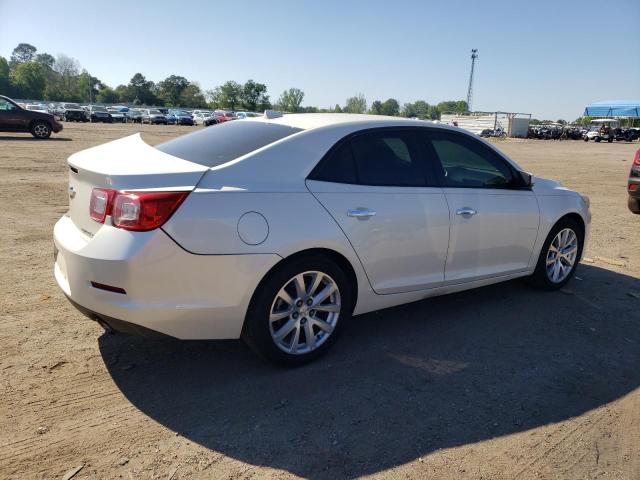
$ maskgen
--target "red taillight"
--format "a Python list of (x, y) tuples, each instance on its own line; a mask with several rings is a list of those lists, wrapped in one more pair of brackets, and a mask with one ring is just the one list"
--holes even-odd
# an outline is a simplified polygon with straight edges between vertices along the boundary
[(638, 150), (635, 154), (633, 162), (633, 166), (634, 165), (640, 166), (640, 149), (638, 149)]
[(630, 183), (628, 186), (628, 190), (631, 191), (637, 191), (638, 187), (640, 184)]
[[(190, 192), (122, 192), (97, 188), (92, 191), (91, 218), (103, 224), (107, 214), (112, 216), (112, 223), (115, 227), (135, 231), (148, 231), (159, 227), (166, 222), (188, 195)], [(97, 213), (94, 217), (94, 195), (97, 204), (101, 205), (102, 199), (106, 197), (108, 201), (101, 218)]]
[(90, 202), (90, 215), (92, 219), (100, 223), (104, 223), (106, 216), (110, 214), (112, 201), (115, 191), (110, 189), (94, 188), (91, 195)]

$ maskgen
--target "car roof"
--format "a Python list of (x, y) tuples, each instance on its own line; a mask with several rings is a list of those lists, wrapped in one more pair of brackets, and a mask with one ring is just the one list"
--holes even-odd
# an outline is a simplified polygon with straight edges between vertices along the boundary
[(305, 130), (309, 130), (331, 126), (346, 125), (350, 124), (359, 128), (372, 128), (386, 126), (431, 126), (449, 129), (454, 127), (428, 122), (421, 120), (389, 116), (358, 114), (330, 113), (308, 113), (304, 114), (286, 114), (281, 117), (268, 119), (264, 117), (251, 117), (250, 121), (258, 121), (277, 124), (284, 125)]

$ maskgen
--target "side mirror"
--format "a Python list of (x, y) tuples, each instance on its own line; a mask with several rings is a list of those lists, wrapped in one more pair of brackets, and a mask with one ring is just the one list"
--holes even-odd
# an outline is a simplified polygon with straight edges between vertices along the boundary
[(533, 175), (529, 173), (525, 172), (520, 172), (520, 175), (522, 179), (524, 186), (528, 187), (529, 188), (533, 187), (534, 183)]

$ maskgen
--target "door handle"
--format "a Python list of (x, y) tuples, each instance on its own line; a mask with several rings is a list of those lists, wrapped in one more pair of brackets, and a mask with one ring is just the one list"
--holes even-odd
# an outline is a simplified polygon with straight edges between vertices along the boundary
[(475, 209), (468, 207), (463, 207), (455, 211), (457, 215), (468, 216), (472, 216), (478, 213)]
[(347, 213), (348, 216), (360, 219), (368, 219), (368, 218), (376, 215), (375, 211), (364, 208), (358, 207), (360, 208), (348, 210)]

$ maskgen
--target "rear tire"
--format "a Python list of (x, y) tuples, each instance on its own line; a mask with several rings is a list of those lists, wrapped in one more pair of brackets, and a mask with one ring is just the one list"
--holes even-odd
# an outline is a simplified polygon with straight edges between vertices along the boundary
[(628, 199), (628, 207), (631, 212), (635, 214), (640, 214), (640, 198), (636, 198), (629, 196)]
[(51, 127), (47, 122), (41, 121), (36, 121), (31, 125), (30, 129), (30, 133), (37, 139), (48, 139), (50, 136), (52, 131)]
[[(289, 261), (268, 275), (257, 288), (250, 303), (242, 333), (242, 339), (260, 356), (274, 363), (287, 366), (296, 366), (308, 363), (325, 353), (337, 339), (344, 326), (350, 319), (352, 311), (352, 288), (344, 271), (330, 259), (324, 256), (315, 254), (302, 256)], [(326, 298), (322, 298), (327, 292), (331, 292)]]
[(570, 281), (574, 274), (582, 254), (584, 239), (584, 232), (582, 227), (574, 220), (570, 218), (564, 218), (556, 223), (549, 233), (541, 250), (535, 271), (529, 278), (529, 282), (534, 286), (546, 290), (557, 290), (563, 287)]

